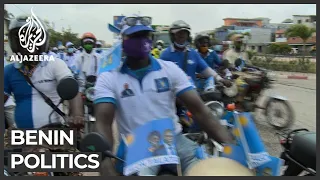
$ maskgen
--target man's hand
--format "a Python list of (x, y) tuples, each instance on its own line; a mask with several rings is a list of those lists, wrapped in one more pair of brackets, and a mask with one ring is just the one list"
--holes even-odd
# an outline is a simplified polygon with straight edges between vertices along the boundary
[(85, 120), (83, 116), (70, 116), (68, 119), (68, 124), (72, 127), (79, 129), (83, 128), (84, 126), (84, 122)]
[(227, 129), (220, 124), (220, 120), (214, 118), (208, 107), (206, 107), (201, 99), (198, 94), (193, 90), (191, 90), (186, 92), (179, 96), (179, 99), (184, 102), (184, 103), (188, 109), (193, 114), (194, 120), (196, 120), (199, 124), (202, 129), (207, 133), (209, 137), (213, 138), (216, 141), (221, 144), (224, 143), (232, 143), (232, 138), (228, 132), (227, 133)]
[(231, 87), (232, 86), (232, 82), (230, 80), (224, 79), (220, 81), (227, 87)]

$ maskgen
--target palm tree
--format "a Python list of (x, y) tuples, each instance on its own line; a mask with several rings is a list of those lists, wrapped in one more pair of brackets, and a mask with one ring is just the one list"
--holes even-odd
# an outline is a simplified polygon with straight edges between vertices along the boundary
[(317, 31), (313, 28), (310, 28), (305, 25), (301, 24), (297, 24), (292, 26), (285, 32), (285, 35), (288, 37), (300, 37), (303, 41), (303, 60), (306, 54), (306, 43), (308, 39), (312, 37), (313, 33)]

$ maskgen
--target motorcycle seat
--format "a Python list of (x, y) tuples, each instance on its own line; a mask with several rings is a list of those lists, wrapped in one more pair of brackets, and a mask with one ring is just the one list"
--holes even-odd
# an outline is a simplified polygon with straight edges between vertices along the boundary
[(308, 168), (312, 168), (312, 169), (316, 170), (316, 133), (314, 132), (306, 132), (304, 133), (299, 133), (293, 136), (292, 142), (291, 144), (289, 153), (292, 158)]

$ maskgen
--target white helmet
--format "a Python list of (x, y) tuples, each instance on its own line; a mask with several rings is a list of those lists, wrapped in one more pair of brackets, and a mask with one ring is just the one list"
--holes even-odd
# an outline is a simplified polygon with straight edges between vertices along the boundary
[(163, 40), (160, 40), (156, 41), (157, 46), (159, 44), (163, 46), (164, 45), (164, 41)]

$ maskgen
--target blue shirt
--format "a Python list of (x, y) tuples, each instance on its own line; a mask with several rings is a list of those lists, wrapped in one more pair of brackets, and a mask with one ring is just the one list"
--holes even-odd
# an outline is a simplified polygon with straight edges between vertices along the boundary
[[(186, 50), (188, 54), (188, 58), (187, 63), (186, 70), (185, 70), (187, 75), (192, 78), (193, 81), (196, 82), (196, 73), (201, 73), (210, 66), (208, 66), (208, 65), (200, 55), (195, 50), (191, 48), (187, 48)], [(160, 58), (161, 60), (170, 61), (176, 63), (180, 68), (184, 70), (185, 58), (185, 51), (177, 51), (172, 45), (167, 48), (161, 53)]]
[[(204, 57), (202, 57), (209, 66), (210, 67), (213, 69), (217, 69), (217, 66), (218, 68), (221, 64), (221, 60), (218, 55), (214, 50), (209, 49), (207, 55)], [(198, 52), (199, 54), (201, 53), (199, 52)]]

